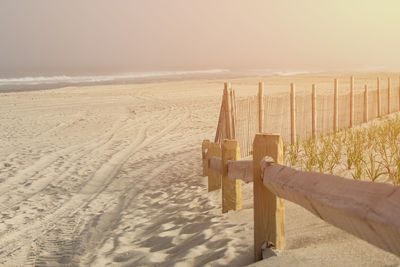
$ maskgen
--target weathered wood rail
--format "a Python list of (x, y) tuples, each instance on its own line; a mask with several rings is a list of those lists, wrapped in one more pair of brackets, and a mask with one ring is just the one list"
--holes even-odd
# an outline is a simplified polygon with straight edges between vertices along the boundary
[[(241, 209), (241, 180), (248, 182), (253, 181), (254, 217), (254, 255), (256, 261), (262, 259), (262, 248), (265, 243), (272, 245), (277, 249), (284, 249), (285, 245), (284, 216), (284, 199), (291, 201), (305, 208), (323, 220), (380, 248), (400, 257), (400, 188), (389, 184), (352, 180), (333, 175), (300, 171), (281, 165), (283, 161), (283, 143), (279, 134), (256, 134), (253, 145), (253, 159), (240, 160), (238, 142), (234, 140), (224, 140), (221, 149), (221, 156), (211, 156), (204, 153), (203, 161), (207, 162), (209, 181), (213, 174), (212, 179), (222, 179), (222, 211), (237, 210)], [(203, 141), (203, 145), (208, 144), (213, 145), (207, 141)], [(216, 182), (211, 180), (212, 185)]]

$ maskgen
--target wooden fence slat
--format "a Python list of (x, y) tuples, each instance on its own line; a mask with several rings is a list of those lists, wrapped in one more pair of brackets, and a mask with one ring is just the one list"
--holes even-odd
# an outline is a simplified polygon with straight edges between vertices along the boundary
[(232, 132), (231, 117), (232, 119), (231, 112), (231, 106), (229, 94), (228, 89), (232, 88), (231, 87), (230, 82), (229, 84), (228, 82), (224, 84), (224, 96), (225, 114), (226, 132), (226, 137), (227, 139), (231, 139), (232, 137)]
[(355, 77), (351, 76), (350, 81), (350, 127), (353, 127), (354, 125), (354, 78)]
[(377, 111), (378, 117), (381, 117), (381, 109), (382, 111), (381, 104), (381, 100), (380, 85), (380, 80), (378, 76), (377, 81)]
[[(215, 171), (210, 168), (211, 162), (210, 163), (208, 173), (208, 192), (209, 192), (220, 189), (221, 187), (221, 174)], [(221, 158), (221, 145), (218, 143), (210, 143), (208, 153), (209, 160), (213, 157), (217, 157)]]
[(264, 103), (263, 99), (264, 91), (264, 84), (261, 82), (259, 82), (258, 93), (258, 102), (259, 124), (258, 130), (261, 134), (264, 130)]
[(235, 109), (234, 104), (233, 89), (231, 88), (229, 93), (230, 95), (230, 100), (231, 106), (230, 104), (231, 112), (231, 130), (232, 130), (231, 134), (231, 138), (234, 139), (236, 138), (235, 129)]
[(207, 140), (203, 140), (202, 145), (202, 158), (203, 172), (203, 176), (207, 176), (208, 174), (208, 164), (209, 166), (208, 159), (208, 151), (210, 143), (210, 140), (206, 139)]
[(266, 166), (264, 176), (264, 185), (274, 194), (304, 207), (317, 216), (339, 228), (352, 234), (382, 249), (400, 256), (400, 188), (389, 184), (352, 180), (332, 175), (310, 172), (299, 171), (288, 167), (276, 164), (271, 166)]
[(296, 140), (296, 113), (295, 94), (295, 87), (294, 83), (291, 83), (290, 100), (290, 110), (291, 128), (291, 144), (295, 144)]
[(214, 142), (216, 143), (220, 143), (221, 141), (221, 137), (223, 130), (223, 125), (225, 121), (224, 119), (225, 115), (225, 111), (224, 109), (225, 103), (225, 99), (223, 96), (222, 99), (221, 104), (219, 117), (216, 134)]
[(338, 81), (336, 78), (334, 81), (334, 105), (333, 118), (334, 116), (333, 125), (333, 132), (337, 132), (339, 128), (338, 127)]
[(392, 113), (391, 112), (391, 79), (389, 76), (388, 81), (388, 97), (387, 101), (388, 109), (388, 114)]
[(242, 207), (242, 197), (241, 180), (239, 179), (232, 180), (228, 178), (228, 160), (240, 160), (240, 152), (237, 140), (224, 140), (222, 144), (222, 212), (225, 213), (231, 210), (240, 210)]
[(232, 103), (233, 109), (232, 113), (233, 127), (233, 139), (236, 139), (237, 133), (237, 115), (236, 98), (235, 91), (236, 90), (232, 89)]
[(317, 115), (316, 110), (316, 89), (315, 84), (312, 84), (312, 138), (316, 138)]
[(368, 86), (369, 85), (365, 84), (364, 89), (364, 123), (368, 122), (368, 94)]
[(254, 251), (255, 261), (261, 260), (262, 256), (261, 247), (266, 242), (272, 242), (277, 249), (283, 249), (285, 245), (284, 234), (284, 206), (283, 199), (278, 198), (267, 188), (263, 185), (262, 174), (260, 164), (261, 160), (266, 156), (270, 157), (276, 162), (282, 164), (283, 162), (283, 145), (282, 140), (279, 134), (257, 134), (254, 140), (253, 147), (254, 155), (253, 153), (254, 179), (253, 183), (254, 211)]

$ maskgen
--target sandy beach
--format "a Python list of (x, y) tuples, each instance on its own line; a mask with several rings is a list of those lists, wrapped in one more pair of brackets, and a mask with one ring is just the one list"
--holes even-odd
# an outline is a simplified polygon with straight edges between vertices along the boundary
[[(201, 140), (214, 138), (217, 124), (224, 80), (194, 80), (144, 84), (74, 87), (30, 92), (0, 93), (0, 266), (245, 266), (253, 263), (253, 229), (252, 184), (243, 184), (243, 210), (221, 214), (220, 191), (207, 193), (207, 178), (201, 176)], [(400, 259), (325, 223), (295, 204), (286, 202), (286, 251), (270, 251), (275, 255), (255, 265), (259, 266), (395, 266), (400, 264)], [(321, 74), (230, 79), (239, 96), (256, 95), (258, 81), (265, 82), (265, 93), (288, 91), (290, 82), (295, 82), (298, 90), (310, 90), (313, 82), (320, 91), (333, 89), (333, 78), (339, 78), (344, 91), (348, 86), (350, 74)], [(378, 75), (383, 78), (392, 77), (394, 89), (399, 87), (399, 74), (357, 74), (355, 86), (361, 89), (365, 82), (375, 86)]]

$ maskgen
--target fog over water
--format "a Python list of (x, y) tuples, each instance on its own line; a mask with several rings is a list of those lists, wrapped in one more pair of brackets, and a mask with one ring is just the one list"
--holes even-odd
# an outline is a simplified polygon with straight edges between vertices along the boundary
[(103, 75), (144, 72), (222, 69), (236, 70), (251, 69), (270, 69), (280, 71), (337, 70), (400, 70), (399, 52), (400, 38), (398, 32), (400, 3), (396, 1), (315, 0), (297, 1), (292, 0), (274, 1), (257, 0), (251, 1), (227, 0), (212, 1), (154, 0), (139, 1), (123, 0), (114, 1), (102, 0), (36, 0), (2, 0), (0, 4), (0, 77), (57, 77), (65, 75)]

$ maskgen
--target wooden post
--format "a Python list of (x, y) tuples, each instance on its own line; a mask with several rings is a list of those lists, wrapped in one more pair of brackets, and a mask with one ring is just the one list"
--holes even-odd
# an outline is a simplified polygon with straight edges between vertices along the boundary
[(254, 210), (254, 249), (255, 261), (261, 260), (262, 256), (261, 249), (262, 245), (266, 242), (272, 242), (276, 249), (283, 250), (285, 245), (284, 234), (284, 204), (283, 199), (278, 198), (273, 194), (264, 186), (263, 181), (262, 172), (260, 167), (260, 163), (263, 158), (267, 156), (271, 157), (276, 163), (283, 164), (283, 145), (282, 140), (279, 134), (257, 134), (254, 140), (253, 147), (254, 154), (253, 155), (254, 173), (253, 192), (254, 202), (253, 206)]
[(207, 140), (203, 140), (202, 145), (202, 158), (203, 172), (203, 176), (208, 176), (208, 164), (209, 166), (208, 157), (208, 151), (210, 143), (210, 140), (206, 139)]
[[(220, 189), (221, 187), (221, 175), (217, 172), (213, 171), (212, 169), (208, 169), (208, 192), (209, 192)], [(210, 143), (209, 146), (208, 153), (208, 157), (210, 160), (213, 156), (221, 158), (221, 145), (218, 143)], [(209, 165), (209, 161), (208, 159), (208, 163)]]
[(316, 139), (316, 115), (317, 117), (316, 110), (316, 91), (315, 84), (313, 84), (312, 87), (312, 138)]
[(230, 99), (229, 95), (228, 90), (231, 86), (229, 82), (226, 82), (224, 85), (224, 95), (225, 113), (226, 131), (226, 137), (227, 139), (231, 139), (232, 138), (231, 121), (231, 106)]
[(400, 112), (400, 77), (399, 79), (399, 86), (398, 99), (398, 109)]
[(351, 76), (350, 81), (350, 127), (353, 127), (354, 125), (354, 78), (355, 77)]
[(222, 144), (222, 213), (226, 213), (230, 210), (240, 210), (242, 207), (242, 197), (241, 180), (239, 179), (232, 180), (228, 178), (228, 160), (240, 160), (240, 151), (237, 140), (224, 140)]
[(261, 82), (259, 82), (258, 99), (259, 120), (259, 129), (258, 129), (261, 134), (264, 130), (264, 103), (263, 98), (264, 92), (263, 94), (264, 88), (264, 84)]
[(295, 144), (296, 140), (296, 115), (295, 110), (296, 112), (295, 97), (295, 87), (294, 83), (291, 83), (290, 100), (290, 105), (291, 131), (291, 144)]
[(365, 84), (364, 91), (364, 123), (368, 122), (368, 86), (369, 85)]
[(334, 81), (334, 117), (333, 128), (333, 132), (337, 132), (338, 130), (338, 81), (336, 78)]
[(381, 100), (380, 85), (380, 80), (378, 76), (377, 81), (377, 116), (380, 117), (381, 117)]
[(388, 103), (387, 101), (388, 107), (388, 114), (392, 113), (391, 112), (391, 79), (389, 76), (388, 81), (388, 101), (387, 99)]

